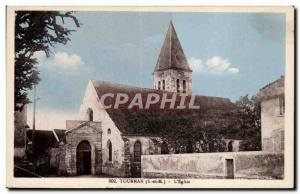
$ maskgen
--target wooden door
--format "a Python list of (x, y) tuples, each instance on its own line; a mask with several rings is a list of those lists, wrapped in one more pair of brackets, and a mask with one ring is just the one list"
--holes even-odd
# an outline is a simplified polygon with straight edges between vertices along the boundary
[(226, 178), (231, 179), (235, 178), (234, 177), (234, 163), (233, 159), (226, 159)]
[(82, 141), (82, 142), (78, 144), (76, 151), (76, 163), (77, 175), (86, 175), (91, 174), (91, 147), (88, 141)]

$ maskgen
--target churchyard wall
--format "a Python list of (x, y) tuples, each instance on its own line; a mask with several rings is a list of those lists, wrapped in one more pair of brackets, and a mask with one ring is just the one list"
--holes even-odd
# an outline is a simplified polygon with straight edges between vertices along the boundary
[(142, 156), (142, 177), (147, 178), (228, 178), (229, 162), (233, 162), (233, 178), (262, 179), (269, 179), (274, 178), (281, 179), (284, 175), (284, 158), (283, 154), (277, 153), (272, 153), (257, 151), (252, 152), (237, 152), (215, 153), (206, 153), (184, 154), (154, 155), (146, 155)]

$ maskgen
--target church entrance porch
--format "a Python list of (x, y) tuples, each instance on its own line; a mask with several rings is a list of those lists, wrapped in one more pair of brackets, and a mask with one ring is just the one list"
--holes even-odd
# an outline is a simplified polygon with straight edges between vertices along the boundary
[(58, 174), (63, 175), (73, 176), (84, 175), (102, 175), (102, 135), (101, 124), (100, 122), (86, 121), (73, 121), (67, 120), (67, 130), (65, 133), (65, 138), (60, 142), (59, 147), (60, 152), (59, 156), (58, 167)]
[(77, 146), (76, 155), (76, 159), (77, 165), (76, 163), (77, 169), (77, 175), (87, 175), (91, 174), (91, 147), (88, 141), (83, 141)]

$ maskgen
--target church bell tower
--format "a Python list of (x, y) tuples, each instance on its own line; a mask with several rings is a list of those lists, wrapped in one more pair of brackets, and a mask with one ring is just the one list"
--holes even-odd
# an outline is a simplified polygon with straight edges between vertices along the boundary
[(154, 89), (167, 91), (170, 92), (192, 94), (192, 80), (191, 75), (192, 71), (189, 66), (178, 38), (174, 27), (172, 21), (171, 21), (162, 47), (160, 53), (158, 60), (153, 73), (154, 79)]

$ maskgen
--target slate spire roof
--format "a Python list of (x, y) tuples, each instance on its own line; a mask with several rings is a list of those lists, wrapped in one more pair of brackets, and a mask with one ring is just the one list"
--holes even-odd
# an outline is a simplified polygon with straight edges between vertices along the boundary
[(185, 56), (176, 32), (173, 24), (171, 20), (162, 48), (161, 47), (161, 51), (154, 71), (158, 71), (170, 69), (177, 69), (191, 72), (192, 71), (189, 66)]

